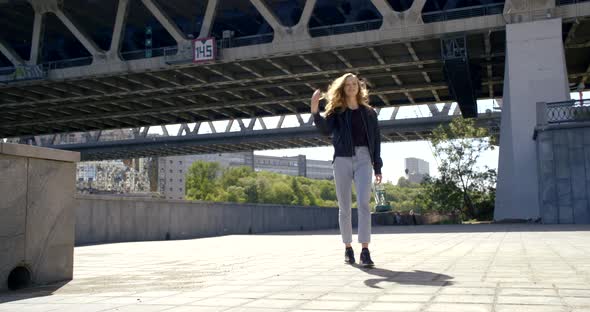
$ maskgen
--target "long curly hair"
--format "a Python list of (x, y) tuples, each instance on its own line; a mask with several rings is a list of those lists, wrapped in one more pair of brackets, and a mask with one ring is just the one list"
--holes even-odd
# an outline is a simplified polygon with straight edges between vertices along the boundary
[(369, 104), (369, 97), (368, 90), (364, 81), (360, 80), (357, 76), (352, 73), (347, 73), (335, 79), (329, 86), (328, 91), (322, 96), (327, 100), (327, 104), (325, 109), (327, 117), (335, 112), (339, 113), (344, 111), (347, 107), (345, 100), (345, 92), (344, 90), (345, 82), (348, 77), (355, 77), (358, 85), (358, 92), (356, 96), (358, 104), (364, 106), (368, 108), (372, 108)]

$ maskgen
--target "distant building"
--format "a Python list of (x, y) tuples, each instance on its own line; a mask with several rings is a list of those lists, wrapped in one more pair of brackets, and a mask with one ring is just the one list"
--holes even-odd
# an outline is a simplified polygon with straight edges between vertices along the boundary
[(168, 199), (183, 199), (186, 193), (185, 184), (185, 176), (193, 162), (200, 160), (211, 162), (218, 162), (223, 168), (232, 167), (247, 166), (256, 171), (267, 171), (294, 176), (302, 176), (315, 179), (333, 179), (333, 171), (331, 161), (307, 160), (305, 155), (301, 155), (292, 157), (281, 157), (258, 155), (254, 155), (253, 152), (243, 152), (241, 153), (227, 153), (196, 155), (162, 157), (158, 159), (158, 190), (162, 196)]
[(405, 158), (405, 168), (406, 176), (411, 183), (421, 183), (425, 177), (430, 174), (429, 168), (429, 164), (427, 161), (417, 158)]

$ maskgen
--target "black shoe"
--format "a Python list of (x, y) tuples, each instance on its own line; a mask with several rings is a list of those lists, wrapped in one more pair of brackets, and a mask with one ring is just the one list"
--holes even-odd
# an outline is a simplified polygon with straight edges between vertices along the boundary
[(353, 247), (347, 247), (345, 250), (345, 263), (350, 264), (355, 264), (355, 259), (354, 252), (352, 248)]
[(372, 267), (374, 266), (374, 262), (371, 260), (370, 253), (368, 249), (369, 248), (363, 248), (360, 257), (360, 264), (365, 267)]

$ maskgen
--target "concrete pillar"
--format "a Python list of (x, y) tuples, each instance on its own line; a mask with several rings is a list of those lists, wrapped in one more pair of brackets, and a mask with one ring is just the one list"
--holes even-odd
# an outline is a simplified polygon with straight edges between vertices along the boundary
[(218, 0), (209, 0), (207, 6), (205, 14), (201, 28), (199, 36), (199, 38), (205, 38), (210, 36), (211, 31), (216, 14), (217, 10), (217, 6), (219, 2)]
[(44, 36), (43, 12), (35, 11), (32, 38), (31, 45), (31, 49), (29, 61), (29, 64), (33, 65), (37, 65), (39, 63), (41, 54), (43, 36)]
[(9, 44), (1, 39), (0, 40), (0, 53), (4, 54), (13, 65), (19, 65), (23, 63), (23, 61), (21, 57), (15, 52)]
[(114, 27), (113, 32), (111, 44), (110, 48), (107, 54), (107, 58), (111, 60), (121, 60), (119, 52), (122, 42), (124, 37), (123, 34), (125, 27), (128, 14), (129, 0), (119, 0), (116, 18)]
[(506, 0), (503, 11), (504, 19), (510, 23), (514, 23), (527, 22), (535, 20), (550, 18), (555, 17), (555, 0)]
[(569, 99), (568, 80), (562, 38), (562, 22), (560, 18), (517, 24), (509, 24), (506, 28), (506, 55), (503, 105), (501, 118), (499, 168), (496, 200), (494, 216), (494, 220), (536, 218), (540, 216), (539, 203), (537, 156), (533, 134), (537, 121), (537, 102), (546, 102), (563, 101)]

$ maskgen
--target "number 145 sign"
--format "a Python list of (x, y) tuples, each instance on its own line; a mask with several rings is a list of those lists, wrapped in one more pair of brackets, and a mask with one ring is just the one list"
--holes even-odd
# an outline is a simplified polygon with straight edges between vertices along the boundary
[(197, 63), (211, 61), (215, 60), (216, 56), (216, 46), (214, 37), (207, 38), (201, 38), (193, 40), (193, 62)]

